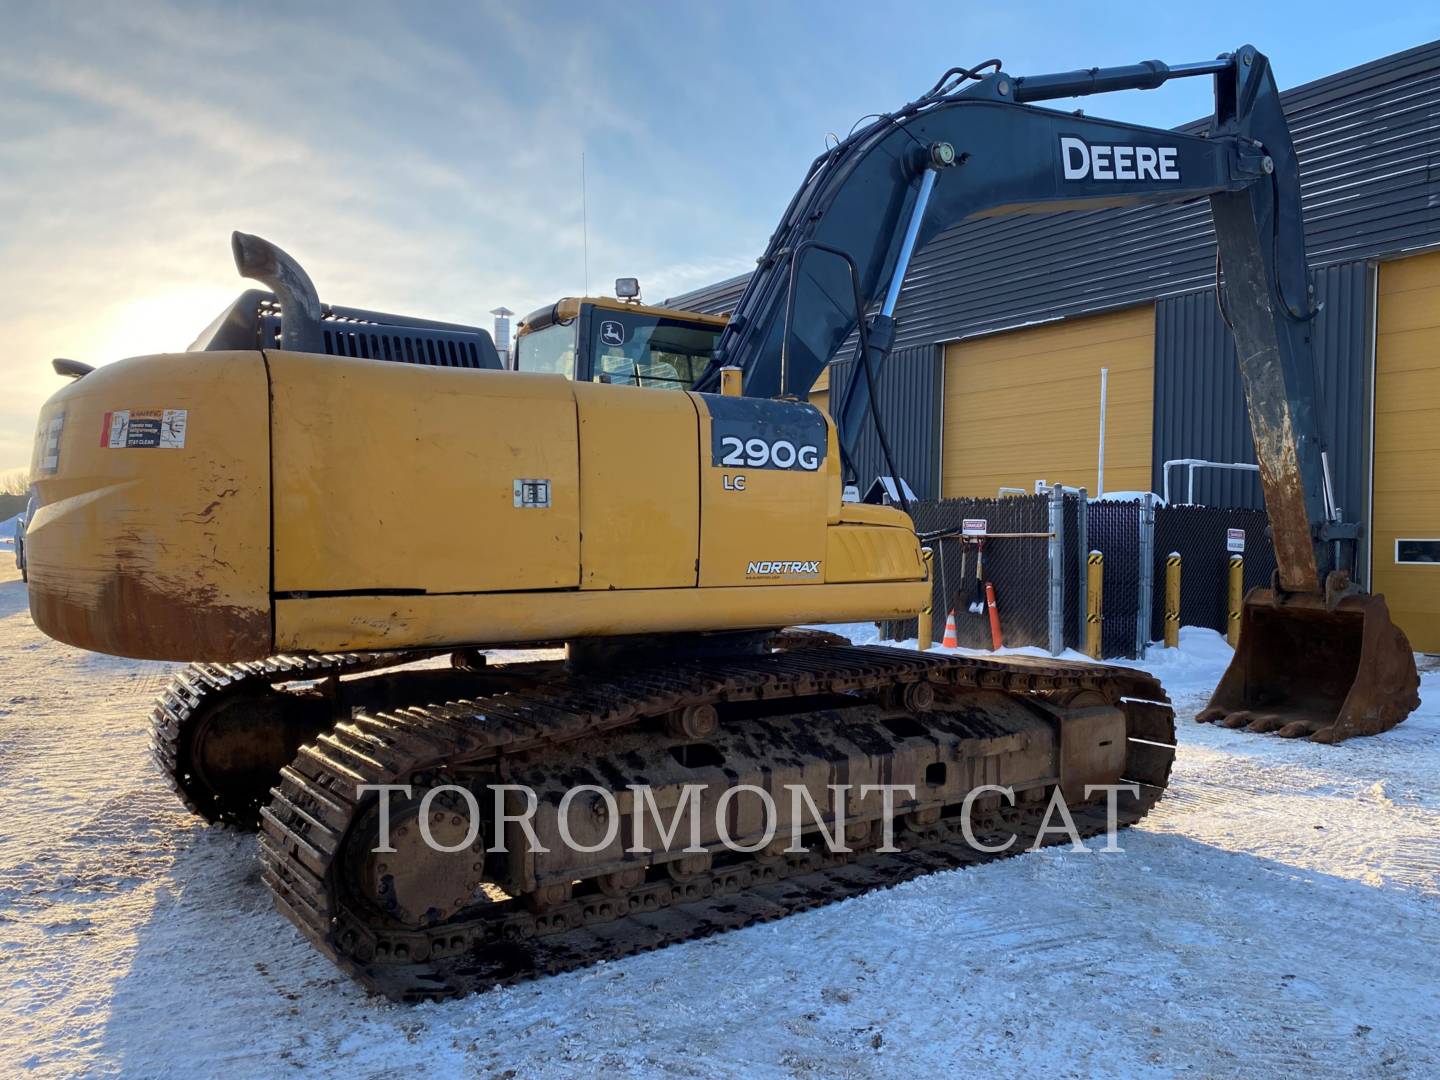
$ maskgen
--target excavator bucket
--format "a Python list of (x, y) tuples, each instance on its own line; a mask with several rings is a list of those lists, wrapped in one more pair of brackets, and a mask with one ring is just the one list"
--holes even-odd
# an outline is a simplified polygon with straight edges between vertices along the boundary
[(1404, 633), (1391, 620), (1383, 595), (1349, 595), (1328, 606), (1320, 594), (1288, 594), (1278, 600), (1273, 590), (1258, 588), (1248, 592), (1242, 609), (1240, 638), (1236, 653), (1208, 705), (1195, 719), (1227, 726), (1332, 744), (1353, 736), (1378, 734), (1399, 724), (1419, 705), (1418, 675), (1413, 652)]

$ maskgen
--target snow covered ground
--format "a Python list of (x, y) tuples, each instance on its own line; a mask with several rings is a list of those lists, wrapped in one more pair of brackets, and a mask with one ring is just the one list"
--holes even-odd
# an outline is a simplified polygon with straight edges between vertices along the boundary
[(171, 666), (101, 658), (49, 642), (31, 625), (16, 572), (0, 563), (0, 1075), (275, 1076), (304, 1071), (320, 1074), (546, 1077), (605, 1072), (651, 1076), (888, 1076), (972, 1072), (1074, 1076), (1440, 1076), (1440, 667), (1424, 673), (1422, 710), (1391, 733), (1330, 748), (1191, 724), (1230, 653), (1214, 633), (1186, 630), (1179, 652), (1155, 651), (1146, 666), (1166, 683), (1182, 716), (1180, 753), (1170, 794), (1113, 856), (1052, 849), (981, 868), (944, 874), (775, 923), (443, 1005), (404, 1008), (369, 999), (342, 979), (269, 907), (250, 837), (198, 827), (165, 790), (145, 755), (144, 713)]

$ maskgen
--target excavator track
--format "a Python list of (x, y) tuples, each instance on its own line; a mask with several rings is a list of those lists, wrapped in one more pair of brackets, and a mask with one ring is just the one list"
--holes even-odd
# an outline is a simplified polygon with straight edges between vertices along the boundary
[[(569, 893), (546, 905), (484, 885), (446, 917), (427, 925), (405, 924), (355, 896), (348, 860), (372, 841), (375, 797), (358, 795), (357, 784), (439, 785), (486, 767), (521, 772), (525, 762), (561, 757), (577, 741), (603, 734), (608, 741), (645, 722), (696, 706), (782, 709), (784, 698), (844, 703), (924, 685), (963, 705), (968, 693), (1035, 702), (1102, 698), (1123, 712), (1126, 740), (1122, 777), (1137, 793), (1119, 797), (1116, 824), (1124, 827), (1142, 818), (1164, 792), (1174, 754), (1173, 713), (1157, 680), (1133, 670), (1023, 658), (1005, 660), (924, 654), (887, 648), (824, 645), (764, 656), (680, 663), (596, 677), (564, 674), (528, 689), (435, 706), (358, 713), (300, 751), (262, 812), (262, 872), (279, 908), (319, 950), (366, 987), (400, 1002), (447, 998), (645, 951), (779, 917), (945, 869), (976, 864), (1026, 850), (1038, 835), (1046, 810), (1039, 787), (1012, 807), (996, 802), (971, 818), (973, 833), (991, 846), (1012, 835), (1017, 840), (1003, 853), (981, 851), (965, 839), (960, 817), (950, 812), (913, 816), (894, 835), (895, 852), (860, 843), (849, 852), (826, 848), (717, 857), (695, 872), (673, 873), (654, 861), (624, 887)], [(1070, 806), (1078, 833), (1092, 836), (1107, 828), (1107, 807), (1100, 802)], [(802, 707), (795, 712), (809, 725), (841, 724), (847, 712)], [(1069, 837), (1053, 832), (1039, 842), (1058, 843)]]
[[(150, 753), (173, 791), (191, 812), (211, 823), (248, 828), (257, 827), (259, 806), (250, 796), (225, 791), (218, 779), (207, 777), (194, 759), (193, 744), (198, 729), (226, 706), (279, 699), (274, 685), (285, 682), (318, 680), (380, 670), (411, 663), (430, 654), (422, 652), (375, 652), (346, 654), (280, 655), (259, 661), (228, 664), (192, 663), (176, 674), (155, 701), (150, 716)], [(304, 732), (311, 737), (328, 724), (323, 717)]]
[[(369, 674), (403, 666), (440, 655), (444, 649), (331, 654), (282, 654), (258, 661), (229, 664), (193, 663), (178, 672), (155, 700), (149, 718), (151, 755), (170, 787), (188, 810), (212, 824), (251, 830), (259, 827), (259, 813), (274, 779), (263, 784), (261, 797), (224, 791), (222, 777), (208, 777), (196, 761), (193, 739), (216, 712), (244, 699), (249, 706), (280, 701), (298, 702), (293, 695), (285, 699), (276, 686), (292, 682), (312, 682)], [(556, 665), (545, 662), (506, 665), (502, 670), (470, 667), (475, 659), (483, 666), (485, 658), (473, 649), (455, 652), (455, 667), (470, 674), (471, 690), (484, 688), (492, 672), (501, 670), (529, 678)], [(768, 648), (783, 651), (827, 645), (849, 645), (849, 640), (831, 632), (802, 628), (786, 628), (769, 635)], [(333, 724), (334, 716), (311, 708), (306, 715), (291, 717), (307, 737), (294, 740), (293, 750)], [(277, 780), (282, 760), (271, 772)]]

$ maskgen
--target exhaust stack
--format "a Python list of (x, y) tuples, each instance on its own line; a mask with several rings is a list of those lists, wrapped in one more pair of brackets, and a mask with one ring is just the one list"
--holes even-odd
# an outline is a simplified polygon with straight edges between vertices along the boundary
[(317, 291), (308, 275), (298, 262), (277, 246), (257, 236), (235, 231), (232, 235), (232, 250), (237, 270), (241, 276), (258, 281), (270, 288), (281, 305), (281, 347), (289, 351), (315, 353), (324, 352), (321, 328), (322, 310)]

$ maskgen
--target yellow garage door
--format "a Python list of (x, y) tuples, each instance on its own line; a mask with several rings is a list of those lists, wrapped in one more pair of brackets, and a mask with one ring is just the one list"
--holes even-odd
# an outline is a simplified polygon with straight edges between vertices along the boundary
[(946, 349), (942, 488), (944, 496), (994, 497), (1002, 486), (1033, 490), (1036, 479), (1096, 490), (1101, 368), (1109, 368), (1104, 483), (1106, 491), (1150, 490), (1152, 470), (1154, 308), (1146, 306), (1003, 333), (951, 345)]
[(828, 413), (829, 409), (830, 369), (828, 364), (820, 373), (811, 389), (808, 398), (809, 403)]
[(1392, 614), (1418, 650), (1440, 652), (1440, 252), (1383, 264), (1379, 269), (1375, 389), (1372, 574), (1374, 590), (1385, 594)]

